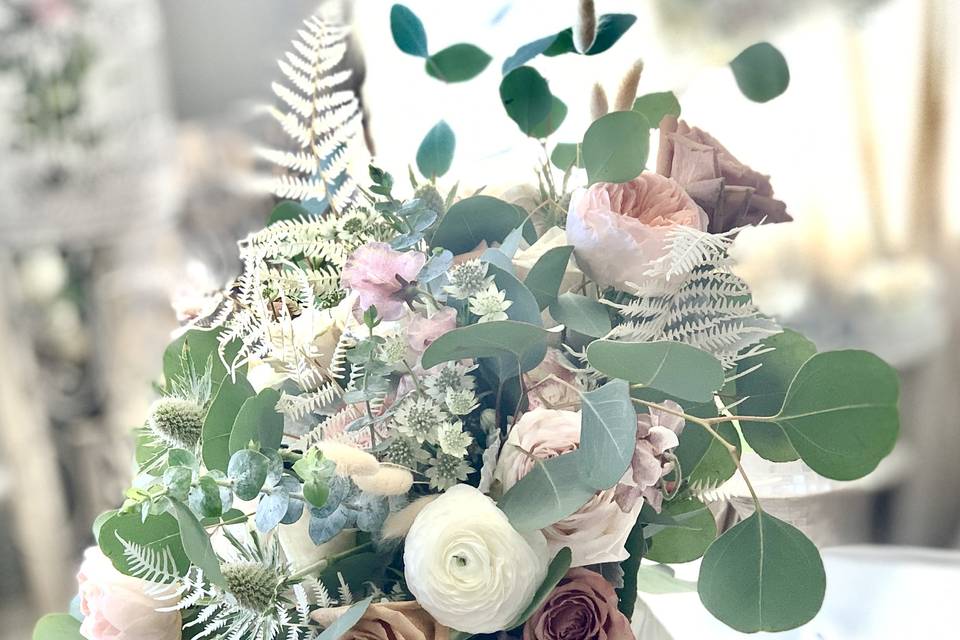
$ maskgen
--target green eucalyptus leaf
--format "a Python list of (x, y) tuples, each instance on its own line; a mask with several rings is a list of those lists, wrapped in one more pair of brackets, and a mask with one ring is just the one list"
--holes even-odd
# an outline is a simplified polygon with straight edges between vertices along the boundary
[(283, 415), (276, 411), (275, 407), (280, 398), (280, 394), (276, 389), (266, 388), (255, 396), (249, 397), (242, 404), (235, 418), (228, 441), (228, 453), (232, 455), (239, 451), (246, 449), (251, 441), (258, 443), (263, 448), (277, 450), (280, 446), (283, 435)]
[(32, 640), (84, 640), (84, 636), (80, 632), (80, 628), (81, 622), (68, 614), (49, 614), (42, 617), (35, 625), (32, 635)]
[(219, 517), (223, 512), (223, 506), (220, 492), (220, 488), (215, 479), (211, 476), (207, 475), (199, 478), (195, 486), (191, 487), (188, 498), (188, 503), (191, 509), (197, 514), (202, 517)]
[[(675, 451), (683, 470), (685, 479), (693, 486), (715, 487), (733, 476), (736, 470), (736, 466), (726, 447), (699, 425), (688, 423), (680, 437), (680, 444)], [(737, 447), (739, 459), (741, 445), (740, 436), (733, 424), (727, 422), (714, 425), (715, 431), (727, 442)]]
[[(738, 364), (738, 373), (745, 374), (737, 378), (737, 395), (746, 398), (732, 410), (736, 413), (748, 416), (773, 416), (780, 412), (789, 385), (803, 364), (816, 353), (815, 345), (800, 334), (789, 329), (764, 340), (763, 345), (774, 350), (763, 354), (742, 359)], [(763, 458), (776, 462), (796, 461), (798, 455), (783, 429), (777, 424), (746, 421), (740, 421), (740, 428), (745, 439), (752, 449)], [(759, 364), (759, 368), (749, 371)]]
[(274, 529), (284, 518), (289, 508), (290, 502), (289, 491), (283, 486), (275, 486), (265, 495), (260, 498), (255, 517), (255, 525), (260, 533), (266, 533)]
[(298, 202), (290, 201), (281, 201), (272, 210), (268, 221), (268, 225), (281, 221), (288, 221), (304, 219), (311, 217), (309, 211)]
[(426, 73), (432, 77), (448, 83), (455, 83), (469, 80), (480, 74), (488, 65), (492, 59), (490, 55), (475, 45), (466, 43), (459, 43), (446, 48), (441, 51), (430, 56), (425, 63)]
[(598, 337), (608, 334), (612, 327), (609, 307), (588, 297), (568, 292), (558, 296), (557, 300), (549, 306), (550, 314), (554, 320), (562, 324), (567, 328), (589, 337)]
[(243, 449), (236, 452), (231, 456), (228, 466), (227, 476), (234, 481), (234, 491), (237, 497), (242, 500), (251, 500), (256, 498), (266, 481), (269, 469), (269, 459), (259, 452), (248, 449)]
[(651, 537), (648, 541), (647, 559), (658, 562), (671, 564), (689, 562), (701, 557), (717, 536), (716, 523), (712, 513), (700, 500), (692, 497), (670, 501), (663, 505), (663, 512), (675, 518), (680, 526), (666, 528)]
[(568, 112), (568, 109), (565, 103), (555, 96), (552, 96), (551, 108), (547, 116), (539, 123), (533, 127), (529, 133), (530, 136), (539, 139), (543, 139), (548, 137), (554, 133), (561, 125), (565, 119)]
[(515, 628), (525, 623), (547, 599), (569, 570), (572, 560), (572, 553), (570, 547), (562, 547), (551, 561), (548, 567), (546, 576), (535, 593), (533, 599), (515, 620), (506, 627), (509, 629)]
[(781, 95), (788, 88), (790, 80), (789, 66), (781, 52), (768, 42), (760, 42), (748, 47), (729, 63), (740, 91), (749, 99), (756, 102), (766, 102)]
[(521, 224), (523, 220), (516, 208), (504, 201), (490, 196), (478, 195), (462, 199), (451, 206), (438, 225), (431, 240), (431, 248), (442, 247), (456, 255), (472, 251), (482, 240), (489, 244), (503, 241), (511, 231)]
[(582, 147), (583, 162), (590, 183), (605, 182), (620, 183), (629, 181), (637, 177), (644, 169), (647, 161), (649, 150), (650, 124), (642, 114), (634, 111), (621, 111), (607, 114), (593, 122), (584, 136)]
[(826, 579), (820, 555), (813, 543), (796, 528), (762, 511), (758, 511), (720, 536), (708, 549), (702, 560), (698, 584), (699, 597), (707, 610), (724, 623), (741, 632), (750, 633), (761, 631), (777, 632), (799, 627), (814, 617), (823, 602)]
[(170, 467), (164, 472), (163, 479), (163, 483), (166, 487), (170, 496), (181, 501), (187, 499), (191, 486), (193, 472), (190, 468), (181, 466)]
[(533, 67), (522, 66), (513, 70), (504, 77), (500, 85), (500, 97), (509, 117), (518, 125), (521, 130), (528, 135), (532, 135), (539, 124), (547, 118), (553, 108), (553, 98), (546, 81)]
[(410, 55), (427, 58), (428, 54), (427, 38), (424, 27), (420, 19), (406, 6), (400, 4), (396, 4), (391, 8), (390, 19), (391, 32), (395, 43), (400, 50)]
[(644, 593), (655, 594), (688, 593), (697, 591), (697, 583), (676, 578), (673, 569), (667, 565), (645, 565), (640, 567), (637, 573), (637, 590)]
[(724, 385), (724, 373), (721, 363), (709, 353), (685, 344), (671, 341), (649, 342), (630, 342), (607, 340), (598, 340), (591, 343), (587, 350), (587, 357), (590, 364), (605, 375), (655, 389), (679, 398), (701, 403), (711, 401), (714, 392)]
[[(596, 36), (594, 42), (585, 54), (590, 56), (605, 52), (613, 46), (632, 26), (636, 21), (636, 16), (631, 14), (603, 14), (597, 20)], [(548, 56), (554, 56), (569, 53), (576, 53), (572, 33), (572, 27), (558, 33), (554, 41), (542, 54)]]
[(454, 133), (446, 121), (442, 120), (430, 129), (419, 146), (416, 157), (417, 166), (422, 175), (430, 179), (436, 178), (444, 175), (450, 168), (454, 154), (456, 141)]
[(790, 384), (781, 410), (773, 422), (782, 428), (800, 457), (817, 473), (836, 480), (852, 480), (862, 477), (875, 469), (881, 460), (892, 451), (899, 431), (898, 394), (898, 378), (895, 370), (878, 357), (865, 351), (843, 350), (816, 354), (804, 363)]
[(116, 513), (102, 523), (97, 537), (99, 546), (104, 555), (110, 559), (116, 569), (126, 575), (133, 575), (133, 570), (125, 554), (122, 540), (129, 544), (134, 544), (158, 554), (164, 555), (168, 552), (173, 559), (174, 569), (178, 575), (185, 575), (189, 569), (190, 563), (181, 542), (181, 536), (176, 519), (168, 513), (149, 515), (144, 521), (139, 513)]
[(506, 75), (515, 69), (523, 65), (530, 60), (541, 54), (551, 46), (557, 38), (559, 34), (553, 34), (521, 46), (516, 52), (504, 61), (501, 71), (503, 75)]
[(532, 292), (513, 274), (492, 263), (488, 265), (488, 274), (494, 276), (494, 282), (499, 289), (505, 292), (507, 300), (513, 302), (506, 312), (509, 319), (541, 326), (542, 320), (537, 300)]
[(636, 447), (637, 429), (637, 416), (632, 403), (627, 383), (622, 380), (613, 380), (595, 390), (581, 394), (582, 408), (581, 438), (578, 456), (582, 480), (595, 490), (605, 490), (617, 484), (630, 464)]
[(422, 367), (428, 369), (444, 362), (463, 359), (488, 358), (511, 355), (524, 372), (533, 369), (541, 362), (546, 352), (547, 339), (550, 334), (541, 327), (527, 323), (507, 320), (482, 323), (458, 328), (440, 336), (427, 349), (422, 356)]
[(213, 400), (204, 420), (202, 435), (201, 453), (204, 464), (210, 469), (226, 470), (230, 455), (229, 442), (235, 420), (246, 400), (256, 394), (245, 377), (238, 373), (235, 382), (228, 375), (223, 381)]
[(550, 158), (553, 165), (562, 171), (566, 172), (575, 166), (583, 167), (580, 143), (558, 143), (551, 154)]
[[(227, 375), (227, 370), (221, 359), (219, 352), (219, 339), (222, 329), (190, 329), (168, 344), (163, 355), (163, 370), (166, 388), (170, 389), (171, 380), (184, 377), (182, 354), (186, 348), (187, 361), (198, 375), (203, 375), (208, 361), (212, 364), (212, 374), (211, 378), (215, 385)], [(236, 356), (240, 345), (239, 341), (233, 341), (226, 346), (225, 355), (228, 360), (232, 360)]]
[(329, 498), (330, 490), (329, 484), (321, 478), (320, 480), (315, 478), (306, 481), (303, 486), (303, 495), (310, 504), (315, 507), (323, 507)]
[(173, 513), (179, 525), (180, 537), (185, 552), (191, 563), (203, 571), (206, 579), (212, 583), (222, 587), (226, 587), (226, 582), (220, 569), (219, 559), (213, 549), (207, 533), (189, 507), (179, 501), (172, 501)]
[(373, 599), (372, 596), (354, 604), (321, 633), (316, 640), (338, 640), (350, 630), (363, 616)]
[(579, 450), (544, 460), (536, 460), (531, 470), (505, 493), (498, 503), (499, 508), (506, 514), (512, 526), (520, 532), (535, 531), (551, 525), (574, 513), (591, 499), (596, 493), (595, 489), (583, 481)]
[(668, 115), (675, 116), (679, 116), (681, 112), (681, 106), (675, 94), (671, 91), (646, 94), (637, 98), (633, 105), (632, 110), (644, 115), (652, 128), (658, 128), (662, 118)]
[(524, 280), (526, 286), (535, 297), (540, 310), (547, 308), (556, 301), (574, 247), (569, 245), (551, 248), (542, 255), (532, 267)]

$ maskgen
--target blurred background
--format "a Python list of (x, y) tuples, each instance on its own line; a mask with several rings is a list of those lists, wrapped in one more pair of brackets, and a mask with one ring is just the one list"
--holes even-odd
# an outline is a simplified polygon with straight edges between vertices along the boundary
[[(96, 514), (119, 503), (130, 478), (130, 429), (142, 421), (163, 350), (178, 322), (174, 309), (189, 310), (200, 293), (223, 286), (237, 269), (235, 242), (265, 223), (273, 199), (264, 193), (251, 149), (278, 136), (256, 108), (271, 101), (277, 63), (300, 21), (317, 8), (317, 0), (0, 0), (0, 409), (0, 638), (25, 639), (39, 611), (64, 610), (75, 588), (73, 574)], [(640, 20), (612, 50), (599, 57), (538, 58), (534, 63), (571, 110), (555, 140), (576, 141), (589, 124), (589, 87), (599, 80), (612, 96), (622, 75), (638, 57), (646, 62), (639, 93), (672, 90), (679, 94), (685, 120), (711, 132), (742, 160), (772, 177), (778, 197), (787, 202), (796, 222), (746, 231), (738, 241), (742, 272), (763, 308), (825, 348), (858, 347), (874, 350), (901, 370), (903, 430), (898, 450), (874, 474), (853, 484), (820, 481), (799, 467), (771, 472), (753, 458), (767, 495), (823, 545), (875, 543), (915, 547), (960, 548), (960, 300), (953, 285), (960, 272), (960, 5), (943, 0), (596, 0), (598, 13), (635, 12)], [(466, 40), (495, 56), (487, 71), (470, 83), (446, 85), (427, 77), (420, 61), (398, 52), (389, 35), (389, 0), (346, 0), (342, 9), (355, 26), (354, 65), (378, 162), (402, 179), (425, 132), (442, 117), (452, 125), (459, 142), (451, 179), (496, 190), (531, 181), (540, 150), (504, 115), (497, 92), (500, 62), (520, 45), (573, 23), (575, 0), (406, 1), (422, 18), (434, 50)], [(742, 98), (725, 63), (756, 40), (771, 40), (789, 59), (792, 81), (786, 94), (763, 106)], [(725, 496), (738, 506), (735, 486)]]

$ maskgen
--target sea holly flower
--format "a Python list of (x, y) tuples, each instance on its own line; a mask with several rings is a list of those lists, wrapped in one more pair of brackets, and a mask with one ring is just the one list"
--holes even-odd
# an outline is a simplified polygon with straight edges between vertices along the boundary
[(472, 634), (498, 632), (508, 627), (530, 603), (546, 574), (549, 557), (543, 535), (538, 532), (522, 534), (514, 529), (505, 515), (492, 500), (470, 485), (457, 485), (425, 506), (416, 517), (407, 535), (404, 550), (404, 564), (407, 587), (423, 608), (441, 624)]
[(438, 440), (441, 449), (446, 455), (462, 458), (466, 455), (467, 449), (472, 442), (472, 438), (468, 433), (464, 432), (459, 422), (448, 422), (439, 429)]
[(505, 312), (513, 303), (506, 300), (506, 293), (498, 289), (496, 285), (491, 282), (487, 288), (471, 296), (469, 300), (469, 307), (471, 312), (478, 316), (480, 316), (478, 322), (485, 322), (505, 320), (509, 318)]
[(462, 456), (451, 455), (441, 451), (433, 458), (429, 459), (429, 468), (425, 473), (429, 480), (429, 486), (440, 491), (445, 491), (466, 480), (468, 475), (475, 470), (464, 461)]
[(487, 276), (488, 264), (477, 259), (470, 259), (452, 267), (448, 273), (450, 283), (442, 288), (450, 295), (459, 299), (466, 299), (483, 291), (493, 283), (493, 276)]
[(404, 313), (405, 307), (416, 294), (416, 288), (413, 283), (427, 259), (424, 254), (416, 251), (401, 252), (393, 249), (385, 243), (367, 243), (352, 253), (344, 267), (341, 280), (344, 287), (358, 294), (360, 308), (365, 311), (372, 307), (376, 307), (379, 318), (390, 321), (399, 319)]
[(447, 420), (439, 403), (431, 398), (425, 397), (416, 398), (408, 396), (400, 405), (394, 415), (394, 420), (400, 433), (421, 443), (425, 442), (436, 443), (438, 430)]

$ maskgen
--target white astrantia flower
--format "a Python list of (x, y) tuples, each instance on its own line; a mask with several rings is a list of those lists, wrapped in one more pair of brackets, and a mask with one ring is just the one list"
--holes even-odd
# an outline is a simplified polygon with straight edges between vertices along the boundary
[(425, 393), (430, 397), (440, 400), (445, 399), (447, 392), (451, 390), (457, 391), (465, 389), (473, 390), (475, 386), (475, 379), (468, 373), (475, 369), (477, 365), (466, 365), (456, 362), (449, 362), (438, 366), (436, 372), (424, 378)]
[(476, 400), (476, 395), (472, 389), (461, 389), (457, 390), (451, 389), (447, 389), (444, 400), (447, 409), (454, 415), (461, 416), (469, 414), (478, 406)]
[(394, 420), (400, 433), (421, 443), (425, 442), (436, 443), (438, 429), (447, 421), (440, 403), (428, 397), (413, 398), (409, 397), (401, 403), (394, 415)]
[(497, 632), (508, 627), (530, 603), (546, 575), (549, 558), (545, 540), (540, 532), (519, 533), (511, 525), (506, 516), (493, 501), (471, 486), (461, 484), (454, 487), (424, 507), (417, 516), (407, 535), (404, 553), (405, 576), (408, 588), (422, 607), (441, 624), (472, 634)]
[(448, 273), (450, 284), (443, 287), (444, 291), (455, 298), (466, 299), (484, 290), (493, 283), (493, 276), (487, 276), (488, 264), (477, 259), (472, 259), (451, 268)]
[(512, 304), (511, 301), (506, 300), (506, 293), (498, 288), (495, 284), (491, 283), (487, 288), (470, 297), (469, 302), (469, 308), (471, 312), (478, 316), (480, 316), (478, 322), (485, 322), (505, 320), (509, 318), (505, 312)]
[(466, 455), (467, 449), (473, 440), (469, 433), (464, 432), (459, 422), (454, 423), (446, 423), (439, 429), (438, 440), (441, 450), (446, 454), (457, 457), (462, 458)]
[(475, 470), (460, 456), (451, 455), (439, 450), (434, 458), (429, 459), (429, 467), (424, 475), (429, 479), (430, 488), (444, 491), (466, 480), (468, 475)]
[(398, 436), (387, 448), (384, 453), (387, 462), (415, 470), (419, 464), (424, 464), (430, 459), (430, 455), (426, 452), (416, 440), (402, 436)]
[(378, 352), (379, 357), (385, 364), (395, 365), (402, 362), (406, 356), (408, 347), (407, 342), (407, 337), (404, 331), (398, 329), (385, 336), (383, 342), (379, 345)]

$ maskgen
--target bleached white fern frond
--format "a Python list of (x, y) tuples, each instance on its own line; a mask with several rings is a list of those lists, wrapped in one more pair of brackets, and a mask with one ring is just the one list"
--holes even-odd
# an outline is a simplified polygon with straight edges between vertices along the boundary
[(729, 256), (730, 234), (718, 235), (704, 233), (684, 227), (678, 227), (668, 235), (668, 253), (650, 267), (647, 280), (636, 285), (633, 299), (623, 304), (613, 304), (624, 321), (610, 332), (608, 338), (642, 342), (668, 340), (682, 342), (711, 353), (729, 370), (741, 359), (753, 355), (763, 348), (759, 343), (765, 338), (782, 330), (777, 323), (761, 313), (753, 302), (749, 285), (731, 271), (732, 261)]
[(311, 199), (326, 200), (334, 212), (344, 212), (358, 202), (360, 192), (357, 184), (350, 174), (352, 167), (359, 166), (367, 160), (363, 129), (363, 114), (354, 91), (344, 87), (351, 75), (350, 70), (333, 70), (342, 64), (347, 51), (348, 28), (328, 21), (315, 15), (305, 21), (292, 44), (293, 50), (277, 63), (285, 82), (273, 83), (272, 88), (282, 107), (267, 110), (298, 147), (294, 152), (272, 149), (259, 149), (259, 155), (284, 171), (274, 184), (274, 192), (281, 197), (303, 200)]

